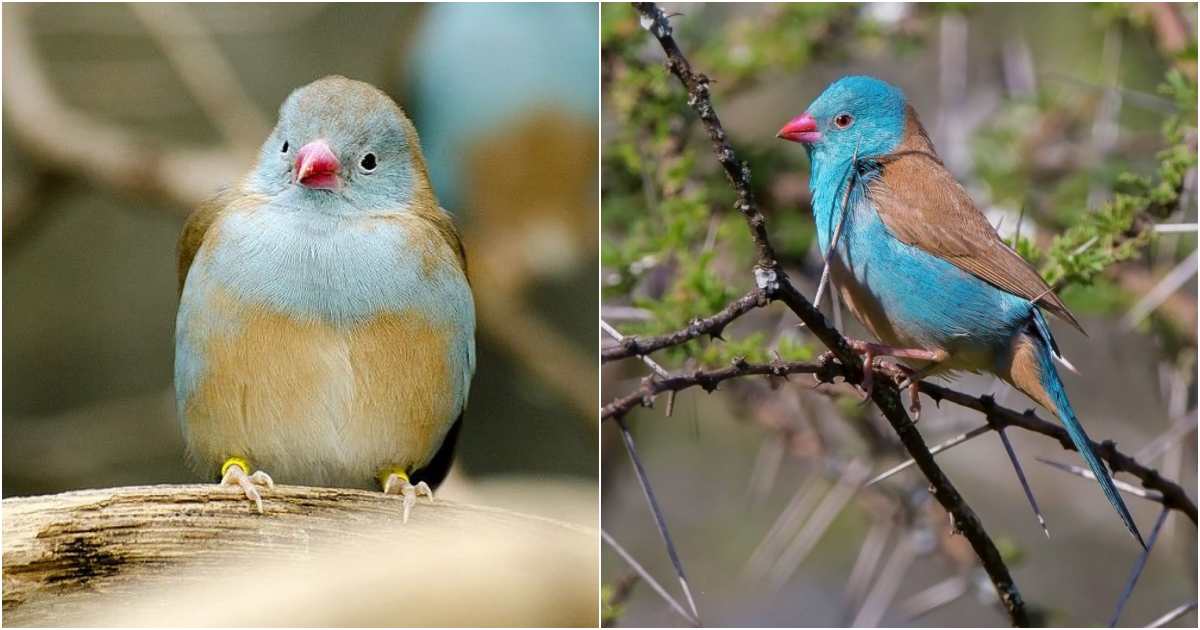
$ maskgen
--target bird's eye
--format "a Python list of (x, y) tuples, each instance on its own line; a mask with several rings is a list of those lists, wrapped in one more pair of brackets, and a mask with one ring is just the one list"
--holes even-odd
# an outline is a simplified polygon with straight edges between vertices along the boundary
[(364, 171), (369, 172), (375, 170), (377, 163), (376, 156), (372, 153), (367, 153), (361, 158), (360, 165)]
[(844, 129), (850, 126), (855, 121), (852, 115), (848, 113), (841, 113), (834, 118), (834, 124), (840, 129)]
[(287, 153), (289, 149), (289, 145), (288, 141), (285, 140), (285, 141), (282, 146), (281, 152), (283, 153)]

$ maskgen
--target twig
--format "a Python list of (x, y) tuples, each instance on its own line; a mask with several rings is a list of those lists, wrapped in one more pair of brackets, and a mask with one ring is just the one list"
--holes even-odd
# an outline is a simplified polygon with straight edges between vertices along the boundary
[(864, 600), (863, 604), (851, 624), (852, 627), (877, 626), (904, 580), (905, 575), (916, 558), (917, 552), (914, 538), (915, 534), (906, 532), (898, 541), (873, 588)]
[[(929, 450), (931, 454), (937, 454), (966, 442), (993, 429), (988, 425), (983, 425), (969, 431), (955, 436), (930, 448)], [(869, 481), (866, 485), (870, 486), (882, 481), (910, 467), (915, 464), (915, 460), (911, 458), (880, 473)]]
[(188, 4), (170, 4), (132, 3), (128, 6), (177, 71), (179, 78), (187, 87), (215, 127), (220, 130), (230, 148), (254, 148), (272, 127), (237, 79), (236, 69), (222, 53), (210, 33)]
[(692, 617), (698, 621), (700, 617), (698, 612), (680, 559), (669, 533), (665, 520), (636, 449), (631, 433), (623, 420), (618, 418), (617, 422), (620, 429), (625, 446), (635, 470), (636, 475), (660, 534), (663, 539), (692, 614)]
[[(1079, 466), (1057, 462), (1039, 457), (1034, 457), (1038, 461), (1061, 471), (1078, 477), (1095, 481), (1097, 476), (1090, 470)], [(1163, 503), (1163, 499), (1160, 494), (1136, 487), (1123, 481), (1114, 479), (1113, 483), (1117, 489), (1146, 500)]]
[(898, 608), (906, 618), (903, 623), (909, 624), (941, 607), (951, 604), (969, 591), (970, 581), (966, 575), (954, 575), (917, 593), (900, 604)]
[(1117, 606), (1109, 623), (1109, 627), (1116, 627), (1122, 612), (1132, 594), (1137, 582), (1145, 567), (1150, 553), (1171, 510), (1164, 506), (1161, 510), (1148, 540), (1146, 547), (1139, 556), (1136, 562), (1132, 573), (1118, 600)]
[(751, 310), (768, 305), (768, 299), (761, 289), (754, 289), (742, 297), (732, 302), (719, 312), (708, 318), (694, 320), (685, 328), (665, 335), (649, 337), (625, 336), (619, 339), (619, 345), (604, 348), (602, 352), (602, 363), (635, 356), (643, 356), (664, 348), (680, 344), (703, 335), (720, 338), (723, 330), (731, 322)]
[(680, 605), (654, 578), (643, 566), (605, 531), (601, 529), (601, 535), (605, 543), (611, 547), (667, 604), (690, 624), (694, 626), (699, 626), (699, 622)]
[(1162, 616), (1149, 623), (1144, 627), (1153, 628), (1161, 627), (1181, 617), (1191, 611), (1197, 609), (1197, 602), (1193, 601), (1179, 606), (1173, 609)]
[[(972, 396), (946, 388), (926, 380), (921, 387), (921, 391), (935, 401), (945, 400), (984, 413), (988, 419), (1002, 427), (1015, 426), (1056, 439), (1065, 450), (1076, 450), (1066, 430), (1060, 425), (1043, 420), (1030, 410), (1022, 413), (996, 405), (991, 396)], [(1185, 513), (1194, 524), (1197, 520), (1196, 506), (1182, 487), (1164, 478), (1156, 471), (1141, 464), (1134, 458), (1119, 451), (1113, 442), (1106, 441), (1099, 444), (1092, 442), (1091, 446), (1097, 454), (1107, 462), (1113, 473), (1125, 472), (1137, 477), (1145, 488), (1154, 490), (1161, 494), (1164, 503)], [(903, 373), (896, 370), (893, 378), (903, 378)]]
[(790, 374), (807, 373), (817, 373), (827, 368), (821, 364), (794, 362), (775, 362), (768, 364), (751, 364), (740, 358), (735, 358), (730, 367), (716, 370), (696, 370), (688, 375), (678, 375), (662, 379), (644, 378), (639, 389), (606, 405), (601, 411), (601, 420), (621, 418), (637, 406), (651, 406), (655, 397), (662, 392), (677, 391), (698, 386), (710, 393), (716, 389), (719, 383), (730, 379), (752, 375), (767, 375), (785, 377)]
[(996, 430), (1002, 441), (1006, 451), (1033, 511), (1046, 537), (1050, 539), (1050, 534), (1044, 517), (1037, 503), (1031, 488), (1028, 482), (1012, 445), (1006, 433), (1003, 429)]
[(777, 558), (768, 577), (772, 590), (777, 591), (782, 588), (826, 532), (847, 504), (860, 489), (869, 469), (861, 459), (854, 459), (846, 466), (834, 487), (823, 497), (821, 501), (811, 513), (803, 528)]
[(1172, 269), (1145, 295), (1132, 307), (1121, 323), (1126, 329), (1132, 329), (1166, 300), (1173, 293), (1179, 289), (1197, 273), (1197, 251), (1193, 250), (1191, 254)]
[[(619, 332), (617, 329), (601, 318), (600, 325), (602, 330), (618, 342), (622, 342), (636, 338), (626, 336)], [(658, 363), (643, 354), (638, 357), (656, 374), (662, 378), (670, 378), (670, 373)]]
[(883, 518), (878, 520), (872, 525), (860, 547), (859, 552), (848, 579), (845, 591), (847, 608), (857, 609), (861, 604), (885, 550), (895, 524), (890, 513)]
[(163, 149), (149, 139), (136, 136), (116, 126), (104, 123), (66, 104), (53, 89), (42, 64), (35, 54), (28, 18), (34, 7), (17, 5), (5, 9), (3, 24), (5, 45), (3, 58), (5, 79), (4, 104), (13, 137), (40, 163), (59, 172), (77, 174), (102, 186), (127, 194), (148, 195), (188, 211), (240, 176), (249, 162), (224, 149), (175, 148)]

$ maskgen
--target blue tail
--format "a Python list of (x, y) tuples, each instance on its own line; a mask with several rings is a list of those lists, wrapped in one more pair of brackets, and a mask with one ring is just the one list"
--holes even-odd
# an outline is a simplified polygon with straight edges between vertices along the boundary
[[(1041, 392), (1025, 392), (1055, 411), (1075, 446), (1098, 481), (1107, 499), (1120, 516), (1127, 528), (1145, 549), (1145, 543), (1134, 521), (1113, 482), (1108, 470), (1092, 448), (1088, 436), (1079, 421), (1069, 401), (1064, 387), (1053, 364), (1052, 352), (1057, 353), (1057, 347), (1046, 323), (1040, 312), (1034, 308), (1033, 326), (1027, 338), (1032, 336), (1034, 356), (1028, 359), (1035, 359), (1037, 369), (1029, 371), (1035, 373)], [(1028, 388), (1017, 381), (1018, 363), (1023, 352), (1019, 350), (1014, 355), (1014, 383), (1024, 391)]]

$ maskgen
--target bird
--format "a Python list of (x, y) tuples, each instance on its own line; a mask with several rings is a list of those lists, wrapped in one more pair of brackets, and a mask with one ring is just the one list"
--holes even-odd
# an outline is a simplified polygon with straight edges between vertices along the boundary
[(466, 257), (451, 215), (439, 205), (428, 174), (417, 131), (402, 109), (385, 93), (370, 84), (335, 75), (321, 78), (293, 91), (281, 105), (277, 122), (248, 173), (193, 212), (185, 223), (178, 246), (179, 303), (176, 321), (174, 374), (177, 413), (185, 439), (188, 462), (200, 473), (240, 490), (262, 513), (262, 493), (278, 480), (296, 484), (377, 489), (402, 498), (405, 522), (419, 495), (433, 501), (433, 489), (448, 475), (476, 367), (474, 299), (467, 275)]
[(846, 76), (830, 84), (801, 115), (789, 120), (776, 136), (803, 145), (811, 165), (810, 185), (818, 245), (824, 255), (831, 280), (850, 311), (879, 342), (850, 341), (851, 348), (864, 356), (864, 389), (870, 390), (870, 368), (875, 357), (891, 356), (909, 364), (902, 386), (910, 388), (912, 412), (919, 414), (918, 385), (923, 378), (965, 372), (991, 372), (1057, 416), (1129, 532), (1145, 547), (1141, 534), (1072, 407), (1054, 361), (1071, 368), (1058, 347), (1044, 313), (1058, 317), (1086, 335), (1077, 319), (1031, 264), (1005, 243), (959, 182), (944, 166), (914, 109), (899, 88), (871, 76)]

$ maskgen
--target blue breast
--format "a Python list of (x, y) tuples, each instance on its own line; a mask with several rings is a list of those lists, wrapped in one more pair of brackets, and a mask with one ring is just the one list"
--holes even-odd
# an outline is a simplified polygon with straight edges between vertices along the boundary
[[(889, 327), (895, 334), (895, 339), (882, 339), (888, 343), (947, 350), (970, 364), (954, 366), (966, 369), (989, 368), (996, 357), (1006, 352), (1011, 339), (1029, 320), (1032, 305), (1029, 301), (1001, 290), (945, 260), (896, 239), (889, 231), (865, 195), (865, 180), (869, 174), (858, 182), (847, 203), (850, 212), (845, 218), (837, 245), (834, 264), (840, 267), (839, 279), (862, 304), (852, 305), (861, 317), (886, 319), (871, 326), (882, 336)], [(821, 250), (826, 252), (841, 216), (845, 183), (830, 181), (830, 185), (814, 186), (814, 211)], [(821, 173), (814, 173), (814, 183), (821, 184)]]

